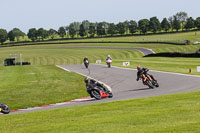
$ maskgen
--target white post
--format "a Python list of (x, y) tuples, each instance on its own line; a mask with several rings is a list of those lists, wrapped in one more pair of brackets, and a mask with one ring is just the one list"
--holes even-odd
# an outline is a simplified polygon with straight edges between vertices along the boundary
[(20, 52), (20, 65), (22, 65), (22, 54)]

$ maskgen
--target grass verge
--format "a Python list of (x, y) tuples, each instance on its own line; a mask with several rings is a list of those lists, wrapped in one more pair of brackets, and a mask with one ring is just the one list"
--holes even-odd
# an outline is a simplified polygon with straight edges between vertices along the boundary
[(85, 85), (83, 81), (84, 77), (80, 75), (71, 72), (67, 72), (55, 66), (13, 66), (9, 67), (1, 67), (0, 70), (1, 75), (0, 80), (1, 81), (0, 88), (0, 101), (7, 104), (12, 110), (25, 108), (38, 106), (41, 105), (46, 105), (52, 103), (62, 102), (82, 97), (87, 95), (85, 88)]
[(41, 133), (88, 133), (92, 132), (101, 133), (118, 133), (149, 132), (147, 133), (156, 132), (189, 132), (196, 133), (200, 132), (200, 96), (200, 91), (193, 92), (187, 93), (168, 95), (131, 100), (90, 105), (72, 107), (43, 111), (21, 114), (9, 115), (5, 115), (0, 117), (0, 124), (1, 130), (5, 133), (36, 133), (34, 132)]

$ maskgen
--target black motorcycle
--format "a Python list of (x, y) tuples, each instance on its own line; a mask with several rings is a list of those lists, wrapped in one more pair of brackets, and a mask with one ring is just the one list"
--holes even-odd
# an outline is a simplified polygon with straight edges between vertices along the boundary
[(10, 113), (10, 109), (6, 104), (0, 103), (0, 112), (4, 113), (2, 114), (6, 114)]
[(153, 78), (151, 75), (142, 73), (140, 76), (140, 79), (142, 79), (144, 85), (147, 85), (148, 87), (153, 89), (155, 87), (159, 87), (159, 86), (158, 82), (154, 79)]
[(86, 60), (84, 62), (85, 67), (88, 68), (89, 64), (89, 62), (90, 61)]
[(96, 98), (94, 99), (99, 100), (103, 98), (108, 98), (106, 97), (111, 98), (113, 97), (113, 95), (111, 91), (112, 90), (110, 90), (102, 84), (92, 79), (86, 78), (85, 77), (86, 88), (88, 93), (90, 94), (91, 98)]

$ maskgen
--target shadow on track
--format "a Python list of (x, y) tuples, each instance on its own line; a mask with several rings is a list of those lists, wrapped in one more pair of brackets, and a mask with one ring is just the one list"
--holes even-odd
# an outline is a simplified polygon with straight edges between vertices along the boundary
[(129, 91), (142, 91), (147, 90), (151, 90), (153, 88), (142, 88), (140, 89), (128, 90)]

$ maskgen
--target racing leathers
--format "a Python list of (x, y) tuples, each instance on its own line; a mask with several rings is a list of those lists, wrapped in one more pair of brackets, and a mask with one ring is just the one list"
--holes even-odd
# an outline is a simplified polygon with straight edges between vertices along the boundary
[(140, 70), (138, 70), (137, 75), (137, 80), (136, 78), (137, 82), (140, 78), (140, 75), (143, 74), (146, 76), (149, 75), (152, 79), (156, 81), (153, 76), (147, 73), (149, 70), (148, 68), (143, 68)]

